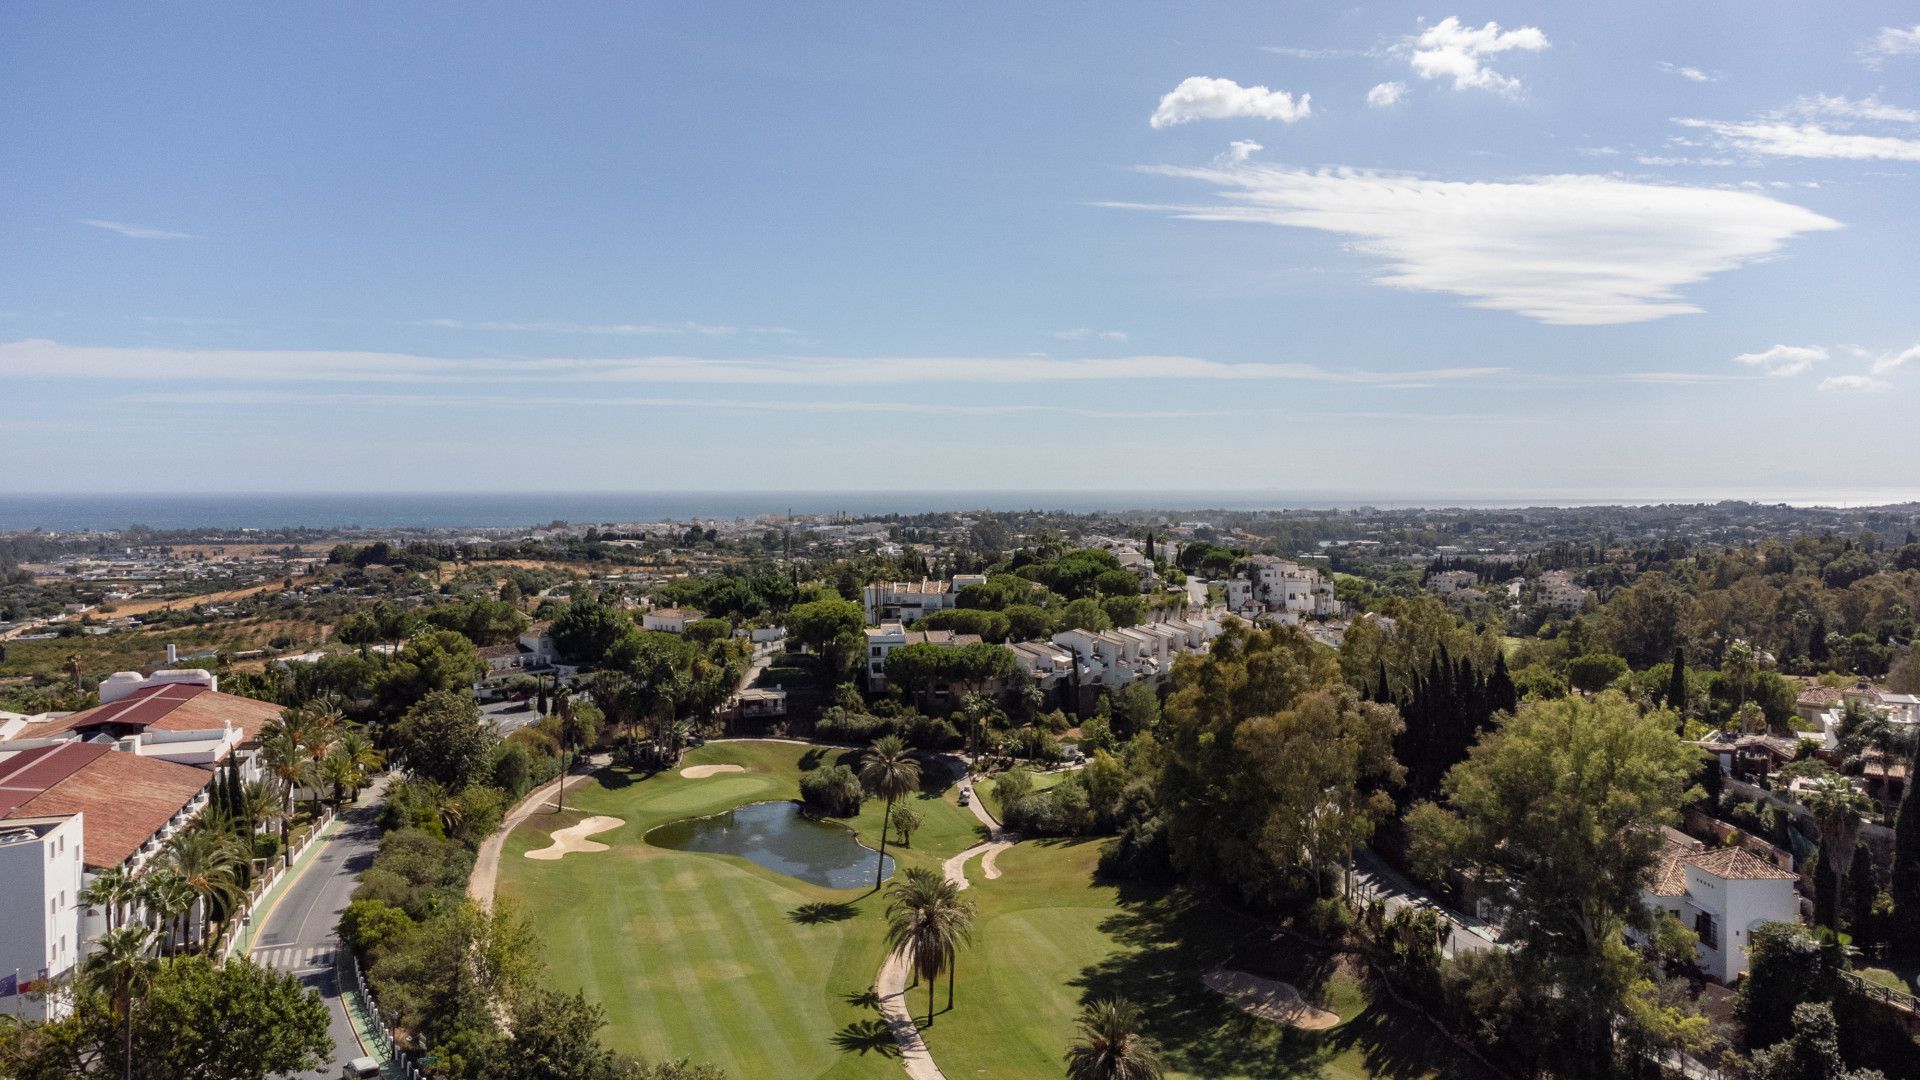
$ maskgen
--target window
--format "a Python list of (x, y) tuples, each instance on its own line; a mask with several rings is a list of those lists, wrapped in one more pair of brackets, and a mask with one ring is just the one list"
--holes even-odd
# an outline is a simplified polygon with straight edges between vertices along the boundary
[(1700, 944), (1710, 949), (1717, 949), (1719, 945), (1715, 920), (1711, 914), (1705, 912), (1701, 912), (1696, 915), (1694, 930), (1699, 939)]

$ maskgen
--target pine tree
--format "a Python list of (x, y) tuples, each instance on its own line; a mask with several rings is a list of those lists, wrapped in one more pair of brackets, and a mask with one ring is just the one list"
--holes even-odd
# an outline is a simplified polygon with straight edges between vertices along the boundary
[(1670, 678), (1665, 701), (1667, 707), (1684, 713), (1687, 706), (1687, 684), (1684, 651), (1681, 646), (1676, 645), (1671, 664)]

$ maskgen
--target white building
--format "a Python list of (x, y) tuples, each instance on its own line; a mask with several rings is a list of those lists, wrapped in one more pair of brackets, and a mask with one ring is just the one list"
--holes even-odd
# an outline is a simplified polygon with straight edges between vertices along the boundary
[(885, 660), (893, 650), (911, 644), (925, 643), (943, 647), (956, 647), (980, 642), (982, 638), (975, 634), (960, 633), (949, 630), (909, 631), (899, 622), (885, 622), (878, 626), (864, 629), (867, 651), (866, 666), (869, 689), (880, 690), (886, 688)]
[(1462, 570), (1450, 570), (1432, 574), (1427, 578), (1427, 588), (1439, 595), (1449, 595), (1478, 585), (1479, 578), (1476, 572)]
[(1332, 583), (1315, 569), (1292, 561), (1268, 555), (1253, 555), (1248, 560), (1246, 575), (1227, 581), (1228, 609), (1251, 618), (1264, 616), (1273, 621), (1295, 626), (1307, 618), (1328, 618), (1338, 616), (1344, 607), (1335, 597)]
[(866, 623), (878, 624), (894, 621), (910, 623), (934, 612), (954, 608), (961, 590), (970, 585), (986, 583), (986, 576), (978, 574), (956, 574), (949, 580), (923, 579), (917, 582), (882, 582), (869, 585), (863, 589), (863, 607)]
[(1753, 931), (1767, 921), (1797, 922), (1800, 908), (1795, 891), (1796, 875), (1740, 847), (1710, 847), (1670, 829), (1652, 882), (1641, 891), (1644, 904), (1671, 913), (1698, 936), (1697, 965), (1705, 975), (1729, 985), (1748, 969), (1747, 950)]
[(642, 615), (643, 630), (675, 633), (684, 633), (687, 625), (705, 617), (705, 613), (692, 609), (666, 608), (651, 610)]
[(1565, 570), (1553, 570), (1541, 574), (1536, 584), (1536, 602), (1540, 607), (1567, 612), (1579, 611), (1587, 600), (1587, 590), (1573, 583), (1570, 572)]
[(81, 947), (81, 909), (79, 898), (83, 885), (83, 818), (77, 814), (70, 816), (23, 817), (0, 820), (0, 911), (6, 914), (0, 921), (0, 1009), (34, 1020), (46, 1020), (57, 999), (28, 997), (25, 985), (66, 978), (78, 960)]
[(1072, 654), (1082, 688), (1119, 689), (1132, 682), (1144, 679), (1157, 684), (1170, 672), (1175, 658), (1181, 653), (1203, 651), (1219, 632), (1219, 626), (1213, 622), (1182, 619), (1095, 632), (1081, 629), (1066, 630), (1054, 635), (1050, 642)]

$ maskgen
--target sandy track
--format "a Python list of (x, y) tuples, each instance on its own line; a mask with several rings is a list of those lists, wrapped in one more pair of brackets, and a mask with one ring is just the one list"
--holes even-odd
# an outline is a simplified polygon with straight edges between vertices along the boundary
[(742, 773), (746, 771), (743, 766), (735, 764), (713, 764), (687, 767), (679, 771), (682, 777), (690, 779), (700, 779), (722, 774), (733, 773)]
[(1225, 995), (1244, 1011), (1255, 1016), (1304, 1030), (1325, 1030), (1341, 1023), (1337, 1014), (1317, 1007), (1306, 1001), (1291, 983), (1259, 977), (1232, 969), (1214, 968), (1202, 975), (1203, 981), (1209, 988)]
[(548, 847), (525, 852), (527, 858), (541, 860), (557, 860), (567, 854), (603, 851), (610, 850), (608, 845), (586, 838), (592, 835), (624, 825), (623, 819), (607, 816), (592, 816), (572, 826), (557, 830), (551, 833), (552, 842)]

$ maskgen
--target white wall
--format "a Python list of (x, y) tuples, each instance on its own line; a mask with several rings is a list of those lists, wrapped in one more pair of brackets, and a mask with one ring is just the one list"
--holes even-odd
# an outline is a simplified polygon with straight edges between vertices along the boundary
[[(17, 968), (21, 981), (37, 978), (42, 969), (55, 978), (73, 967), (81, 953), (79, 892), (82, 886), (82, 816), (75, 814), (34, 838), (0, 845), (0, 939), (0, 978), (11, 977)], [(30, 1019), (45, 1019), (50, 1001), (37, 1001), (25, 995), (0, 999), (0, 1011), (13, 1012)], [(8, 823), (0, 821), (0, 832), (6, 832)]]

